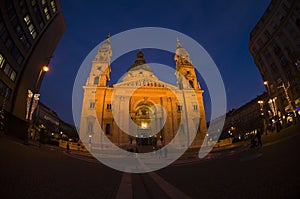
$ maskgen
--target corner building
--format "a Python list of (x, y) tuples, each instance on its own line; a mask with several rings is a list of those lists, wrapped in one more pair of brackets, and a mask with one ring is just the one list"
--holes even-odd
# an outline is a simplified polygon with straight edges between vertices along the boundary
[(272, 108), (273, 115), (283, 116), (288, 113), (300, 109), (300, 0), (272, 0), (266, 11), (251, 32), (250, 36), (249, 47), (250, 52), (266, 86), (267, 92), (270, 98), (269, 103), (271, 107), (276, 106), (275, 110)]
[[(175, 56), (177, 85), (173, 85), (162, 81), (157, 78), (153, 72), (151, 66), (147, 65), (143, 53), (139, 51), (133, 65), (131, 65), (121, 81), (115, 84), (111, 87), (108, 86), (111, 71), (110, 64), (110, 59), (112, 55), (112, 48), (108, 37), (104, 43), (99, 48), (96, 56), (92, 63), (91, 72), (84, 88), (84, 94), (80, 127), (80, 136), (81, 140), (89, 142), (94, 147), (105, 147), (103, 136), (105, 136), (117, 146), (124, 147), (130, 143), (135, 145), (144, 146), (162, 146), (171, 142), (174, 137), (178, 132), (185, 140), (181, 145), (196, 147), (200, 147), (206, 134), (206, 120), (202, 95), (203, 91), (198, 83), (194, 67), (191, 63), (188, 52), (184, 49), (179, 41), (177, 41), (177, 47)], [(192, 131), (195, 132), (195, 140), (190, 140), (188, 136), (192, 136)]]
[(49, 64), (50, 59), (58, 43), (66, 29), (66, 25), (59, 0), (1, 0), (0, 3), (0, 103), (5, 113), (5, 131), (10, 134), (13, 133), (21, 137), (26, 131), (26, 120), (27, 98), (28, 90), (38, 93), (44, 74), (42, 71), (42, 67)]

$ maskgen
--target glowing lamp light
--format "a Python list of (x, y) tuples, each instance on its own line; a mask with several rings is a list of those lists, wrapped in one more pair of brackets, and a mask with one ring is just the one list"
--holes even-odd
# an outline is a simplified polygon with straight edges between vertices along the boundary
[(149, 126), (148, 125), (146, 122), (142, 122), (141, 124), (141, 128), (144, 129), (145, 129)]
[(49, 71), (49, 67), (45, 65), (45, 66), (42, 67), (42, 69), (44, 72), (48, 72)]

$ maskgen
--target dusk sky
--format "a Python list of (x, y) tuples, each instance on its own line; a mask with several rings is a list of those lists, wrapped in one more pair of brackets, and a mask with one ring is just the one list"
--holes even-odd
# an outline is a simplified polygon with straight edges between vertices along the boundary
[[(237, 0), (219, 1), (221, 0), (199, 1), (127, 1), (105, 1), (61, 0), (62, 10), (67, 25), (67, 29), (58, 46), (50, 63), (51, 71), (46, 74), (41, 87), (41, 101), (55, 111), (59, 117), (69, 123), (73, 124), (72, 111), (72, 91), (75, 78), (80, 65), (92, 49), (105, 39), (108, 33), (114, 35), (130, 29), (144, 27), (161, 27), (176, 30), (189, 36), (201, 44), (210, 55), (218, 67), (224, 81), (227, 97), (228, 110), (239, 107), (261, 94), (265, 89), (260, 75), (248, 50), (248, 44), (251, 31), (262, 15), (269, 4), (271, 0), (247, 0), (243, 1)], [(116, 82), (120, 78), (119, 74), (123, 74), (134, 62), (136, 55), (134, 51), (112, 63), (111, 84)], [(152, 52), (145, 50), (144, 55), (147, 62), (155, 62), (175, 66), (172, 55), (168, 53), (157, 51)], [(207, 91), (204, 95), (204, 103), (210, 99)], [(176, 48), (176, 40), (174, 40), (174, 48)], [(201, 84), (206, 84), (199, 79)]]

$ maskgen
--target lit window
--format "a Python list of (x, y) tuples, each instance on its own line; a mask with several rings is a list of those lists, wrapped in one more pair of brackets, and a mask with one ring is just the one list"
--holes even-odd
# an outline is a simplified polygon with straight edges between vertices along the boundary
[(50, 18), (50, 16), (49, 11), (47, 7), (44, 8), (44, 13), (47, 20), (51, 19)]
[(46, 4), (46, 0), (42, 0), (42, 5), (45, 5)]
[(14, 71), (12, 71), (10, 75), (10, 79), (13, 81), (15, 81), (16, 77), (16, 72)]
[(56, 5), (54, 1), (52, 1), (50, 2), (53, 13), (55, 13), (57, 9), (56, 10)]
[(9, 75), (10, 74), (12, 69), (10, 65), (7, 63), (6, 64), (4, 69), (4, 73), (7, 75)]
[(29, 25), (31, 21), (29, 15), (26, 15), (24, 18), (25, 23), (28, 25)]
[(0, 55), (0, 68), (4, 68), (3, 67), (5, 60), (5, 59), (2, 55), (1, 53)]

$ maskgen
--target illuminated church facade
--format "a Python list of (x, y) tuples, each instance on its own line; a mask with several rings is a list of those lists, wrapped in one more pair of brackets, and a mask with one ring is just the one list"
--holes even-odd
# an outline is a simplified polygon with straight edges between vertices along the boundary
[(100, 46), (92, 63), (90, 73), (85, 85), (83, 86), (84, 92), (82, 107), (80, 126), (80, 137), (83, 142), (88, 142), (96, 147), (105, 146), (103, 135), (105, 136), (113, 143), (118, 146), (123, 147), (129, 144), (138, 145), (165, 145), (172, 141), (172, 140), (177, 133), (184, 137), (189, 137), (191, 129), (196, 130), (196, 136), (194, 140), (182, 143), (192, 147), (200, 147), (207, 131), (203, 99), (203, 92), (197, 79), (195, 69), (190, 60), (189, 54), (177, 39), (177, 47), (174, 59), (176, 63), (176, 70), (175, 74), (177, 81), (177, 85), (173, 85), (162, 81), (157, 78), (153, 72), (151, 66), (147, 65), (143, 53), (139, 51), (133, 65), (129, 67), (126, 73), (121, 81), (110, 86), (108, 84), (112, 70), (110, 66), (110, 61), (112, 54), (112, 48), (109, 36), (104, 43)]

